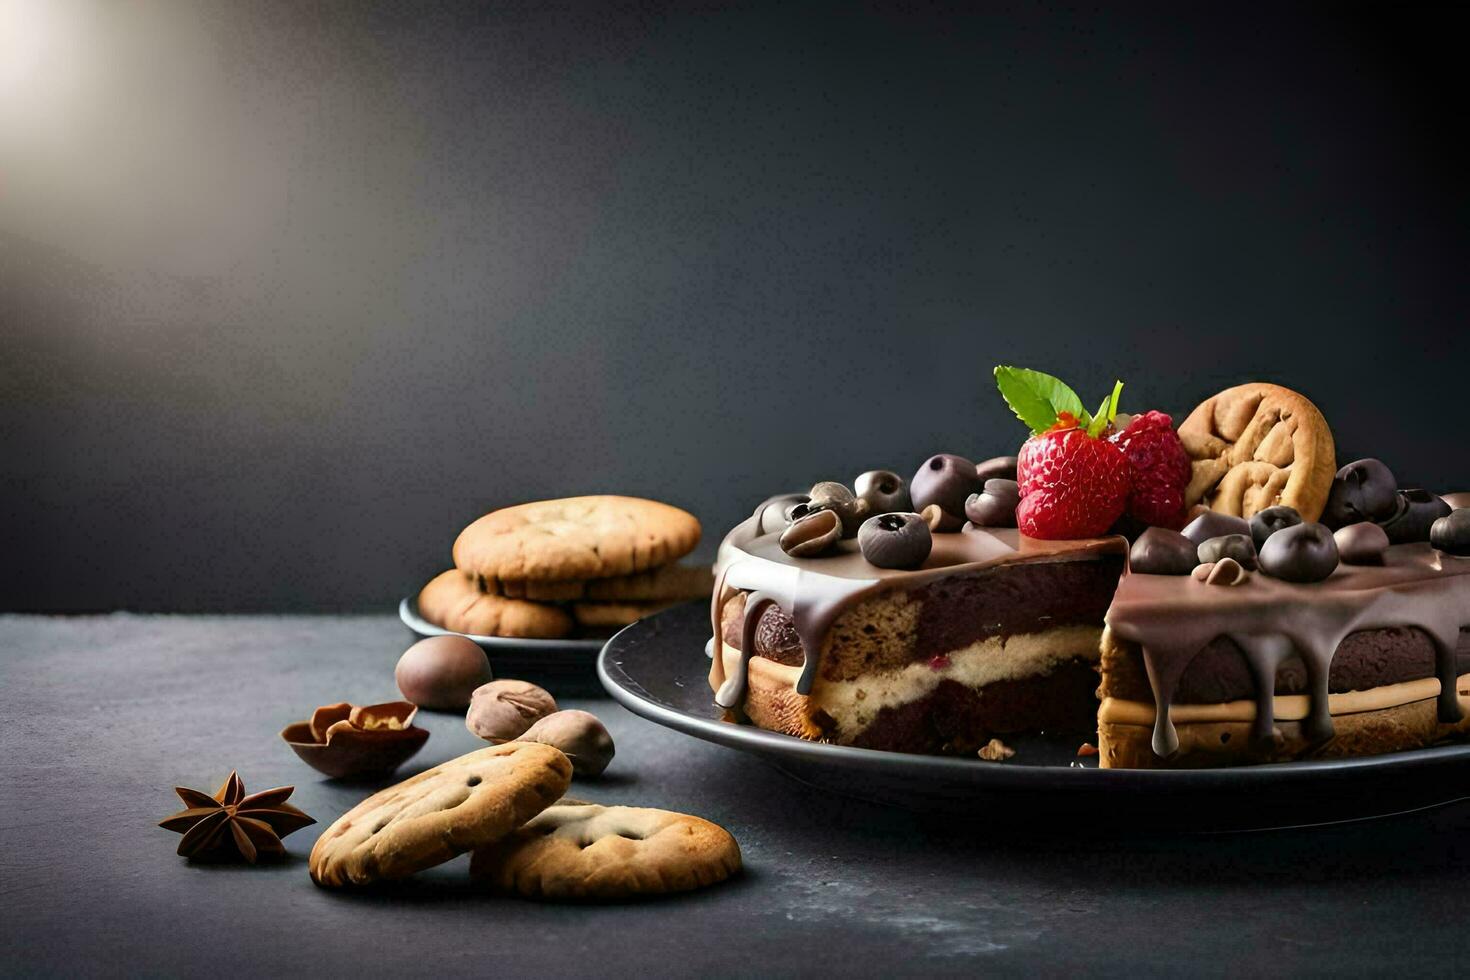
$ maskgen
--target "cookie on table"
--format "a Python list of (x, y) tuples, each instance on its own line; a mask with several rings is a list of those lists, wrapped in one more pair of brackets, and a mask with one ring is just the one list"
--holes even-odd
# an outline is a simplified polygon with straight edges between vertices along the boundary
[(593, 629), (626, 626), (675, 604), (670, 602), (577, 602), (571, 606), (573, 616), (580, 627)]
[(562, 581), (486, 580), (481, 583), (483, 590), (511, 597), (540, 601), (572, 601), (581, 599), (603, 602), (672, 602), (709, 597), (713, 588), (713, 573), (709, 566), (670, 564), (630, 575), (599, 579)]
[(545, 744), (512, 742), (485, 748), (449, 761), (372, 795), (336, 821), (317, 841), (309, 857), (309, 873), (318, 886), (341, 887), (401, 878), (440, 864), (460, 854), (499, 841), (560, 798), (570, 784), (573, 766), (562, 752)]
[(536, 899), (609, 901), (686, 891), (723, 881), (741, 869), (741, 855), (736, 841), (726, 830), (702, 818), (663, 810), (561, 801), (494, 845), (476, 849), (471, 861), (471, 876), (484, 880), (496, 891)]
[(587, 496), (527, 503), (488, 513), (463, 530), (453, 546), (454, 565), (487, 581), (570, 581), (625, 576), (666, 564), (690, 552), (699, 541), (700, 524), (693, 516), (678, 508), (652, 500), (619, 496)]
[(418, 597), (419, 613), (428, 621), (451, 631), (475, 635), (526, 638), (565, 638), (575, 630), (575, 623), (566, 610), (558, 606), (488, 594), (481, 591), (471, 577), (456, 569), (451, 569), (437, 576), (424, 586)]

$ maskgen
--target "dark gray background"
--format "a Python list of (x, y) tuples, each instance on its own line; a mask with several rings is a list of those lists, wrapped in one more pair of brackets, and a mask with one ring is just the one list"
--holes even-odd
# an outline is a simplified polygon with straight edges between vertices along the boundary
[(885, 465), (908, 472), (934, 450), (984, 456), (1012, 449), (1023, 435), (991, 389), (990, 366), (1009, 361), (1060, 373), (1095, 401), (1116, 375), (1128, 382), (1124, 407), (1184, 411), (1224, 384), (1278, 379), (1310, 394), (1334, 424), (1342, 457), (1379, 454), (1407, 481), (1443, 491), (1470, 487), (1464, 435), (1470, 211), (1456, 134), (1466, 111), (1458, 58), (1465, 13), (1180, 5), (1109, 10), (1034, 5), (643, 9), (501, 4), (74, 2), (13, 7), (0, 72), (0, 541), (0, 608), (31, 610), (351, 609), (383, 606), (444, 566), (457, 528), (490, 507), (529, 498), (607, 490), (654, 496), (695, 510), (714, 539), (768, 492)]

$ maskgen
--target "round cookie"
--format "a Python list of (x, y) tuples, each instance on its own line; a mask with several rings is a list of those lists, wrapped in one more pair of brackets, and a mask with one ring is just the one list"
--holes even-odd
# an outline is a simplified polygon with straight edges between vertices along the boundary
[(611, 901), (690, 890), (727, 879), (742, 867), (739, 846), (726, 830), (702, 818), (656, 809), (562, 802), (552, 807), (497, 844), (475, 850), (471, 863), (471, 876), (485, 880), (497, 891), (542, 899)]
[(588, 628), (623, 627), (671, 606), (674, 602), (577, 602), (572, 605), (573, 615), (579, 625)]
[(511, 597), (542, 601), (571, 601), (580, 599), (621, 602), (679, 601), (709, 597), (713, 587), (713, 572), (708, 566), (669, 564), (630, 575), (580, 581), (543, 581), (511, 580), (489, 581), (483, 583), (485, 590)]
[(1332, 434), (1322, 414), (1307, 398), (1287, 388), (1267, 383), (1250, 383), (1225, 390), (1200, 404), (1179, 427), (1178, 434), (1192, 461), (1191, 480), (1184, 496), (1188, 505), (1203, 503), (1218, 512), (1247, 518), (1273, 505), (1293, 506), (1307, 523), (1317, 521), (1325, 506), (1337, 467)]
[(483, 516), (461, 532), (452, 550), (456, 567), (489, 580), (514, 581), (552, 581), (583, 580), (628, 575), (665, 564), (688, 553), (699, 542), (700, 523), (685, 511), (656, 501), (620, 496), (588, 496), (528, 503), (499, 510)]
[(559, 798), (569, 786), (573, 767), (563, 752), (545, 744), (526, 742), (490, 746), (449, 761), (372, 795), (340, 818), (318, 839), (309, 856), (309, 872), (319, 886), (340, 887), (400, 878), (437, 865), (468, 851), (500, 840)]
[(531, 638), (562, 638), (570, 635), (576, 624), (565, 610), (557, 606), (487, 594), (479, 589), (472, 578), (457, 569), (451, 569), (435, 577), (418, 594), (418, 609), (424, 618), (448, 630), (474, 635)]

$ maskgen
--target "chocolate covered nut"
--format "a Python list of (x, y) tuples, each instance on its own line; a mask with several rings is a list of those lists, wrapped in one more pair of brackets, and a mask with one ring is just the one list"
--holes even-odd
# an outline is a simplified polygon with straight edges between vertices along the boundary
[(463, 710), (475, 689), (491, 680), (493, 676), (484, 651), (472, 641), (462, 636), (448, 635), (423, 639), (409, 647), (395, 666), (395, 681), (406, 699), (416, 705), (433, 710)]
[(1337, 471), (1322, 516), (1322, 522), (1333, 529), (1364, 521), (1380, 521), (1393, 516), (1397, 505), (1397, 482), (1388, 467), (1377, 459), (1368, 458), (1351, 462)]
[(1470, 492), (1455, 492), (1448, 494), (1442, 495), (1441, 499), (1453, 510), (1465, 509), (1470, 508)]
[(615, 755), (613, 740), (600, 720), (589, 712), (578, 710), (561, 710), (545, 716), (532, 725), (516, 741), (542, 743), (560, 749), (572, 763), (574, 774), (578, 776), (595, 776), (602, 773)]
[(1216, 563), (1226, 558), (1232, 559), (1247, 570), (1254, 570), (1257, 566), (1257, 552), (1251, 536), (1247, 534), (1227, 534), (1208, 539), (1197, 547), (1197, 556), (1200, 564)]
[(1192, 570), (1192, 578), (1210, 585), (1223, 586), (1232, 586), (1242, 584), (1249, 575), (1248, 571), (1232, 558), (1226, 557), (1216, 562), (1202, 563)]
[(1383, 563), (1383, 557), (1390, 544), (1389, 535), (1379, 526), (1371, 522), (1358, 522), (1341, 528), (1333, 533), (1341, 562), (1352, 565), (1378, 565)]
[(1394, 513), (1388, 518), (1378, 522), (1387, 533), (1392, 544), (1397, 544), (1428, 541), (1431, 527), (1435, 521), (1451, 513), (1453, 507), (1437, 496), (1422, 489), (1408, 489), (1398, 492), (1398, 505)]
[(1246, 519), (1213, 511), (1206, 511), (1185, 526), (1181, 533), (1197, 546), (1212, 538), (1232, 534), (1241, 534), (1250, 535), (1251, 531), (1250, 524)]
[(1131, 571), (1143, 574), (1168, 575), (1188, 575), (1198, 564), (1196, 544), (1179, 532), (1159, 527), (1150, 527), (1131, 546), (1129, 554), (1129, 566)]
[(496, 744), (516, 739), (541, 718), (557, 711), (556, 702), (550, 694), (536, 685), (521, 680), (501, 679), (482, 685), (473, 692), (466, 718), (466, 726), (474, 735)]
[(762, 534), (778, 533), (791, 523), (793, 510), (796, 506), (809, 503), (810, 497), (806, 494), (785, 494), (771, 498), (763, 505), (760, 517), (760, 530)]
[(782, 550), (788, 555), (799, 558), (816, 557), (830, 550), (842, 536), (842, 525), (840, 517), (832, 510), (815, 510), (802, 513), (782, 533), (779, 540)]
[(996, 457), (984, 461), (976, 465), (976, 475), (982, 482), (992, 479), (1005, 479), (1013, 481), (1017, 480), (1018, 457), (1013, 455)]
[(842, 524), (842, 537), (847, 538), (854, 537), (867, 513), (867, 504), (858, 499), (849, 488), (837, 482), (828, 481), (815, 484), (810, 492), (809, 510), (829, 510), (837, 514)]
[(1324, 525), (1316, 523), (1304, 523), (1280, 530), (1271, 536), (1259, 553), (1259, 567), (1265, 573), (1281, 580), (1299, 583), (1317, 582), (1328, 578), (1335, 569), (1339, 558), (1336, 543), (1330, 530)]
[(858, 534), (858, 545), (865, 559), (876, 567), (892, 569), (910, 569), (919, 567), (928, 556), (932, 548), (932, 531), (920, 515), (912, 513), (889, 513), (873, 517), (864, 522)]
[(1436, 549), (1455, 556), (1470, 556), (1470, 509), (1453, 510), (1449, 515), (1437, 519), (1431, 527), (1430, 542)]
[(913, 509), (907, 485), (899, 475), (890, 471), (876, 470), (866, 472), (859, 476), (854, 484), (854, 491), (857, 497), (867, 503), (869, 517), (887, 513), (910, 513)]
[(910, 494), (914, 509), (922, 514), (929, 505), (938, 505), (952, 521), (953, 527), (945, 530), (957, 530), (963, 523), (965, 502), (969, 496), (982, 490), (983, 482), (977, 474), (975, 464), (964, 458), (953, 454), (937, 454), (923, 464), (910, 482)]
[(1278, 505), (1258, 512), (1250, 520), (1250, 533), (1257, 551), (1272, 534), (1285, 528), (1303, 523), (1302, 517), (1294, 508), (1284, 505)]
[(965, 515), (975, 525), (987, 527), (1017, 527), (1016, 511), (1020, 498), (1017, 482), (1011, 479), (993, 478), (986, 481), (982, 492), (970, 495), (965, 504)]

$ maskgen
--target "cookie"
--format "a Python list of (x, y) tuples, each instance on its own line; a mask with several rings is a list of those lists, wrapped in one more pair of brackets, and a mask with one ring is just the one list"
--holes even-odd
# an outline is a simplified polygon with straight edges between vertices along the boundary
[(675, 604), (671, 602), (622, 603), (614, 602), (575, 602), (571, 607), (573, 616), (578, 624), (585, 628), (605, 628), (626, 626)]
[(456, 567), (490, 581), (569, 581), (624, 576), (669, 563), (694, 549), (700, 537), (700, 523), (685, 511), (656, 501), (620, 496), (588, 496), (528, 503), (492, 512), (474, 522), (459, 535), (452, 550)]
[(1334, 440), (1324, 417), (1311, 401), (1290, 389), (1267, 383), (1250, 383), (1225, 390), (1200, 404), (1179, 427), (1178, 434), (1192, 461), (1191, 479), (1185, 495), (1187, 504), (1203, 504), (1218, 512), (1246, 518), (1278, 503), (1295, 508), (1307, 522), (1318, 521), (1327, 500), (1336, 469)]
[(690, 890), (724, 880), (741, 869), (739, 845), (725, 829), (698, 817), (656, 809), (563, 802), (551, 807), (499, 843), (474, 851), (470, 873), (500, 892), (542, 899), (610, 901)]
[(571, 601), (580, 599), (623, 602), (678, 601), (709, 597), (713, 587), (713, 572), (708, 566), (669, 564), (631, 575), (580, 581), (488, 580), (481, 583), (483, 590), (511, 597), (542, 601)]
[(340, 887), (401, 878), (437, 865), (467, 851), (499, 841), (559, 798), (569, 786), (573, 767), (564, 754), (549, 745), (527, 742), (490, 746), (449, 761), (375, 794), (338, 819), (317, 841), (309, 857), (309, 872), (319, 886)]
[(562, 638), (570, 635), (576, 626), (572, 618), (562, 607), (483, 593), (471, 578), (455, 568), (434, 577), (418, 594), (419, 613), (430, 622), (452, 631), (474, 635), (531, 638)]

